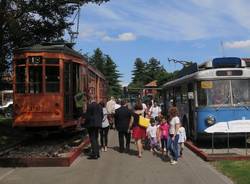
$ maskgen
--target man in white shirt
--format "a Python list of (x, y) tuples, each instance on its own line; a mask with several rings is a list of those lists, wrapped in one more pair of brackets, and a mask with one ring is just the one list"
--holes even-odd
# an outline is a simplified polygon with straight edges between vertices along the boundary
[(115, 104), (116, 104), (115, 100), (113, 96), (111, 96), (110, 100), (107, 102), (106, 107), (108, 114), (114, 114), (115, 112)]
[(110, 129), (113, 129), (114, 120), (114, 116), (113, 118), (115, 111), (115, 107), (116, 103), (114, 98), (115, 97), (111, 96), (110, 100), (107, 102), (106, 107), (108, 115), (108, 119), (110, 124)]
[(152, 105), (149, 111), (152, 118), (154, 118), (160, 115), (162, 110), (161, 109), (157, 104), (158, 103), (154, 102), (154, 105)]

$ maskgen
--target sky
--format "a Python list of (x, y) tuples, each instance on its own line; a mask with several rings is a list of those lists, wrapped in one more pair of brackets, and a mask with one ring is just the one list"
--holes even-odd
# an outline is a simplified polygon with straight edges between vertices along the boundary
[(122, 74), (122, 85), (127, 85), (131, 80), (131, 73), (133, 69), (135, 59), (139, 57), (146, 62), (152, 57), (157, 58), (167, 71), (172, 72), (183, 67), (182, 65), (168, 62), (168, 58), (173, 59), (189, 61), (200, 63), (216, 57), (228, 56), (243, 57), (250, 57), (250, 0), (147, 0), (111, 0), (108, 2), (100, 5), (90, 4), (84, 5), (81, 9), (80, 24), (79, 33), (76, 46), (76, 50), (92, 55), (94, 49), (99, 48), (106, 54), (110, 55), (118, 67), (119, 72)]

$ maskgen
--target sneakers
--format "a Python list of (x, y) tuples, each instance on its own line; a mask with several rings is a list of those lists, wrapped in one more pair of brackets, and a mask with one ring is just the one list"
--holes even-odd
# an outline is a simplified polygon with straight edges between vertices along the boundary
[(104, 147), (104, 152), (107, 152), (107, 147)]
[(174, 160), (169, 162), (171, 163), (169, 164), (173, 165), (177, 164), (177, 161)]
[(101, 150), (103, 152), (107, 152), (107, 147), (102, 147)]

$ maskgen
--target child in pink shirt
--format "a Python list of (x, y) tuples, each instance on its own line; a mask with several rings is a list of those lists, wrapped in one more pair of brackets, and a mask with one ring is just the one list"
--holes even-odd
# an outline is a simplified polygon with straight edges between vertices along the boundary
[(169, 134), (169, 125), (165, 117), (161, 117), (160, 120), (160, 125), (158, 129), (158, 138), (159, 138), (161, 142), (162, 152), (162, 156), (164, 156), (164, 151), (165, 149), (167, 153), (168, 149), (168, 146), (167, 146)]

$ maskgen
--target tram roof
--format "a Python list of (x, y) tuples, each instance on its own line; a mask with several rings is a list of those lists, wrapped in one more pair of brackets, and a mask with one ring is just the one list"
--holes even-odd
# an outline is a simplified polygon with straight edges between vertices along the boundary
[(36, 44), (31, 46), (20, 48), (15, 50), (15, 53), (30, 52), (43, 52), (58, 53), (58, 52), (72, 55), (80, 58), (85, 59), (83, 55), (82, 55), (78, 52), (72, 49), (72, 44), (68, 43), (42, 43), (40, 44)]
[[(72, 48), (72, 44), (70, 43), (40, 43), (42, 44), (37, 44), (27, 47), (20, 48), (15, 50), (15, 53), (32, 52), (41, 52), (58, 53), (63, 53), (75, 56), (80, 58), (86, 61), (87, 59), (81, 54), (73, 49)], [(90, 65), (88, 65), (88, 69), (89, 69), (95, 73), (95, 74), (104, 79), (105, 79), (105, 76), (97, 69)]]
[(105, 80), (105, 76), (97, 69), (94, 67), (90, 65), (88, 65), (88, 69), (95, 73), (97, 75), (101, 78)]

